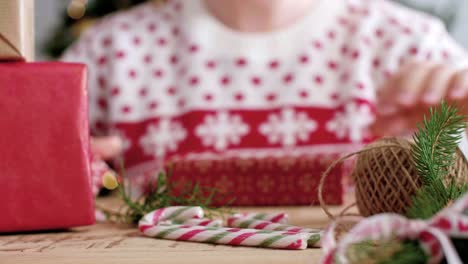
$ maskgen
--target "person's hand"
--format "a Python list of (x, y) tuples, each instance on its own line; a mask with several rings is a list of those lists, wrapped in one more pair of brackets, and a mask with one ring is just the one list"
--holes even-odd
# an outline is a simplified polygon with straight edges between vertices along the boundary
[(456, 103), (461, 113), (468, 114), (468, 70), (457, 71), (447, 66), (427, 63), (409, 63), (390, 79), (386, 83), (379, 91), (377, 98), (377, 118), (373, 128), (374, 132), (380, 135), (400, 135), (413, 130), (416, 128), (416, 124), (422, 120), (424, 115), (428, 113), (429, 107), (440, 103), (444, 99), (450, 103)]
[(92, 152), (97, 158), (105, 160), (109, 160), (118, 156), (122, 151), (122, 142), (120, 138), (115, 136), (111, 136), (107, 137), (91, 137), (90, 142), (91, 146), (91, 150)]

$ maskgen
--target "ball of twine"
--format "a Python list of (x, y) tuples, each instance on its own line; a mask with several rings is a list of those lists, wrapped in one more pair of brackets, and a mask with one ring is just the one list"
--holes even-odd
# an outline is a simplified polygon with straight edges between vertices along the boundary
[[(421, 187), (422, 181), (417, 172), (413, 159), (411, 149), (411, 144), (408, 140), (396, 138), (384, 138), (369, 145), (360, 151), (349, 154), (336, 161), (326, 170), (322, 176), (319, 187), (319, 199), (321, 206), (325, 212), (332, 220), (336, 218), (328, 209), (324, 202), (322, 195), (323, 190), (322, 186), (331, 170), (340, 163), (347, 159), (357, 155), (356, 165), (352, 173), (352, 177), (356, 186), (356, 204), (361, 215), (365, 217), (381, 213), (390, 212), (405, 215), (412, 202), (412, 197)], [(457, 151), (455, 162), (444, 181), (446, 184), (454, 178), (457, 183), (464, 183), (468, 182), (468, 163), (460, 151)], [(341, 216), (345, 214), (346, 208), (341, 214)]]
[(403, 139), (391, 138), (386, 138), (373, 143), (368, 146), (368, 151), (362, 153), (357, 157), (356, 164), (351, 176), (356, 186), (356, 203), (360, 213), (365, 217), (380, 213), (391, 212), (401, 214), (405, 214), (411, 203), (412, 197), (422, 185), (422, 181), (418, 175), (411, 153), (411, 145), (409, 141)]

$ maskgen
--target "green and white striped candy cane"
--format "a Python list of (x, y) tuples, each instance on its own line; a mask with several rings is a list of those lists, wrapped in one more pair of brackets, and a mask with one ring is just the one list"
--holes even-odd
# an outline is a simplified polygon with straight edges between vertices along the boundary
[(288, 215), (285, 213), (256, 213), (253, 212), (249, 213), (237, 213), (231, 216), (235, 217), (249, 219), (263, 220), (275, 223), (287, 224), (288, 222)]
[(230, 227), (244, 228), (248, 228), (262, 230), (282, 231), (286, 231), (292, 233), (304, 233), (309, 236), (308, 241), (308, 247), (320, 247), (320, 240), (323, 233), (322, 230), (306, 228), (289, 225), (277, 223), (274, 223), (269, 221), (252, 219), (246, 218), (242, 218), (234, 216), (230, 216), (227, 221), (227, 225)]
[(200, 219), (204, 217), (204, 212), (202, 208), (198, 206), (172, 206), (170, 207), (162, 208), (154, 211), (144, 216), (145, 221), (149, 223), (157, 224), (161, 222), (168, 221), (186, 221), (190, 219)]
[(223, 226), (223, 221), (218, 219), (214, 220), (204, 218), (200, 219), (193, 218), (195, 219), (190, 219), (182, 221), (171, 221), (173, 225), (174, 224), (186, 225), (195, 226), (216, 227), (220, 227)]
[(277, 231), (261, 230), (234, 228), (208, 227), (181, 225), (167, 225), (165, 224), (153, 225), (140, 221), (139, 227), (141, 232), (147, 236), (161, 239), (165, 239), (181, 241), (189, 241), (205, 243), (238, 246), (247, 246), (269, 248), (297, 250), (307, 248), (307, 242), (308, 236), (304, 233), (293, 233)]

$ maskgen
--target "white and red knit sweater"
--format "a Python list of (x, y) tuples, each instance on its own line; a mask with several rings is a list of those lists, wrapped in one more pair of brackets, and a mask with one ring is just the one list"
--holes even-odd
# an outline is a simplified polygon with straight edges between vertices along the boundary
[(466, 54), (449, 36), (441, 23), (427, 16), (382, 0), (321, 0), (307, 15), (288, 27), (274, 32), (253, 34), (233, 31), (215, 19), (204, 7), (202, 0), (174, 0), (162, 6), (146, 3), (129, 10), (105, 18), (87, 32), (64, 56), (65, 61), (84, 62), (89, 66), (90, 119), (94, 135), (117, 134), (124, 138), (127, 173), (136, 177), (161, 168), (163, 162), (169, 160), (308, 155), (324, 155), (350, 151), (371, 138), (367, 128), (374, 121), (376, 90), (409, 59), (447, 63), (460, 67), (466, 62)]

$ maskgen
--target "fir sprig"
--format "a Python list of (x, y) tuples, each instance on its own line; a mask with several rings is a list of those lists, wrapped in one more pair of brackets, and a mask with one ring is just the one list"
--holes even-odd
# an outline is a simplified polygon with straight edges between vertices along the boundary
[[(222, 207), (215, 207), (211, 206), (214, 197), (221, 195), (219, 191), (215, 189), (202, 186), (200, 184), (187, 182), (181, 187), (177, 187), (175, 182), (170, 181), (171, 173), (160, 172), (157, 176), (154, 182), (150, 184), (148, 192), (139, 198), (135, 199), (130, 192), (131, 188), (127, 184), (125, 180), (125, 172), (122, 168), (121, 176), (121, 180), (119, 181), (118, 192), (124, 204), (117, 212), (100, 208), (102, 212), (106, 215), (107, 219), (111, 221), (123, 223), (136, 223), (146, 214), (157, 209), (176, 205), (195, 206), (199, 206), (205, 210), (205, 217), (210, 218), (219, 217), (224, 218), (224, 216), (231, 213), (230, 209)], [(232, 200), (226, 203), (226, 206), (232, 203)], [(178, 190), (176, 196), (175, 192), (176, 188)]]
[[(413, 198), (413, 203), (407, 213), (408, 217), (412, 218), (427, 219), (433, 216), (468, 191), (468, 183), (459, 183), (455, 177), (449, 178), (450, 169), (454, 164), (457, 146), (467, 125), (464, 121), (466, 117), (459, 115), (457, 109), (442, 102), (439, 109), (431, 109), (429, 118), (424, 117), (423, 124), (418, 126), (418, 131), (414, 136), (414, 143), (412, 149), (414, 162), (418, 173), (422, 180), (423, 185)], [(374, 264), (401, 263), (427, 263), (428, 257), (416, 241), (401, 241), (392, 239), (387, 241), (368, 241), (354, 245), (348, 253), (355, 259), (350, 263), (370, 263)], [(464, 253), (466, 242), (462, 239), (452, 239), (459, 252)]]
[(423, 264), (427, 263), (429, 258), (427, 254), (422, 249), (418, 242), (412, 241), (405, 241), (402, 245), (401, 249), (394, 254), (391, 258), (387, 259), (382, 259), (377, 263), (380, 264)]
[[(427, 254), (426, 254), (416, 241), (401, 241), (395, 238), (385, 241), (365, 241), (351, 246), (347, 253), (348, 258), (350, 263), (369, 264), (406, 264), (410, 263), (419, 264), (423, 264), (427, 262), (428, 258)], [(338, 261), (334, 262), (338, 264)]]
[(451, 181), (444, 184), (450, 169), (453, 165), (456, 157), (455, 155), (458, 144), (462, 138), (462, 134), (466, 126), (463, 116), (459, 115), (457, 109), (442, 102), (439, 109), (430, 109), (430, 114), (429, 118), (424, 117), (423, 125), (418, 125), (418, 131), (414, 136), (413, 153), (413, 157), (417, 171), (422, 180), (423, 184), (422, 188), (416, 194), (413, 199), (413, 203), (407, 214), (411, 218), (419, 218), (426, 219), (431, 217), (449, 204), (449, 202), (455, 200), (468, 190), (466, 184), (457, 185), (455, 178), (447, 179)]

